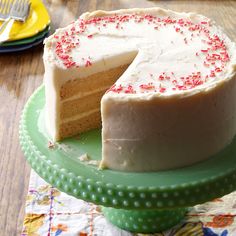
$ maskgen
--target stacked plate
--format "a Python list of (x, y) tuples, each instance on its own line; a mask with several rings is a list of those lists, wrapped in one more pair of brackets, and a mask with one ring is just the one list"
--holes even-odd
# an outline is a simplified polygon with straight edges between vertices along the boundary
[[(9, 40), (1, 44), (0, 45), (0, 53), (4, 53), (15, 52), (25, 50), (33, 47), (42, 43), (44, 38), (48, 36), (50, 27), (50, 18), (48, 13), (43, 3), (39, 0), (30, 0), (31, 4), (30, 11), (29, 15), (27, 19), (24, 23), (15, 21), (10, 31)], [(0, 25), (4, 22), (0, 21)]]

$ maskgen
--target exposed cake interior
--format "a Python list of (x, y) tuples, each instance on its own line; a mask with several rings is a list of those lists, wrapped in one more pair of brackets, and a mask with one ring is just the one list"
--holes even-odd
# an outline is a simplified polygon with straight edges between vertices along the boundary
[(101, 98), (105, 93), (118, 79), (125, 71), (129, 65), (124, 65), (104, 72), (100, 72), (94, 75), (91, 75), (85, 78), (71, 80), (62, 85), (60, 92), (61, 102), (61, 110), (60, 117), (62, 121), (59, 127), (59, 139), (75, 135), (92, 129), (101, 127), (101, 113), (100, 108)]

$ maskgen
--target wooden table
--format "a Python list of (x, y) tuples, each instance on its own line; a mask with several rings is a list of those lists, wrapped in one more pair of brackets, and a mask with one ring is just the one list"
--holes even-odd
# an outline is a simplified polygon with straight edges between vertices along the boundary
[[(44, 68), (42, 59), (43, 51), (43, 45), (24, 52), (4, 55), (0, 55), (0, 234), (4, 236), (15, 236), (20, 234), (24, 215), (24, 207), (30, 173), (30, 167), (26, 162), (20, 148), (18, 137), (18, 129), (19, 121), (22, 109), (26, 101), (32, 93), (43, 81)], [(236, 1), (173, 1), (122, 0), (72, 0), (68, 1), (64, 0), (43, 0), (48, 9), (51, 16), (51, 34), (56, 28), (65, 26), (78, 17), (81, 13), (98, 9), (110, 10), (113, 9), (137, 7), (149, 7), (158, 6), (178, 11), (194, 11), (205, 15), (213, 19), (224, 28), (227, 33), (232, 40), (236, 41), (236, 23), (235, 19), (236, 13)]]

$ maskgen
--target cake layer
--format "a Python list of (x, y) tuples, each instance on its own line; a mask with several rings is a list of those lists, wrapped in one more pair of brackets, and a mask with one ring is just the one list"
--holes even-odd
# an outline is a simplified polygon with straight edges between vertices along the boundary
[(94, 90), (96, 90), (100, 88), (104, 89), (106, 86), (107, 90), (111, 85), (113, 85), (117, 79), (121, 76), (126, 69), (127, 69), (128, 65), (124, 65), (113, 68), (109, 70), (105, 70), (104, 66), (103, 71), (90, 75), (86, 77), (80, 77), (80, 74), (78, 74), (78, 77), (70, 80), (62, 84), (61, 88), (60, 89), (60, 94), (61, 100), (65, 100), (69, 98), (74, 96), (78, 96), (81, 97), (86, 96), (86, 93), (90, 93)]
[(90, 95), (67, 101), (63, 102), (61, 106), (61, 112), (60, 116), (62, 124), (63, 122), (63, 120), (67, 118), (70, 118), (79, 114), (83, 114), (83, 112), (85, 112), (90, 111), (94, 109), (99, 109), (100, 111), (100, 105), (101, 99), (103, 95), (106, 91), (106, 89), (101, 89), (103, 90), (90, 94)]
[(78, 135), (80, 133), (93, 129), (100, 127), (101, 127), (101, 114), (99, 110), (86, 115), (81, 117), (74, 120), (71, 120), (65, 123), (60, 123), (59, 128), (58, 136), (61, 137), (69, 137), (74, 135)]

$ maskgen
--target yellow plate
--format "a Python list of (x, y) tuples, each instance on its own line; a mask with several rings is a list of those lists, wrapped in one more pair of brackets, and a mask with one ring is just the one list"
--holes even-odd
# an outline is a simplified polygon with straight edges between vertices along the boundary
[[(39, 0), (30, 0), (31, 4), (30, 11), (29, 15), (27, 19), (24, 23), (17, 21), (15, 21), (10, 32), (9, 41), (17, 40), (30, 37), (35, 35), (41, 31), (45, 29), (50, 22), (50, 18), (48, 13), (43, 3)], [(2, 22), (0, 22), (1, 26)]]

